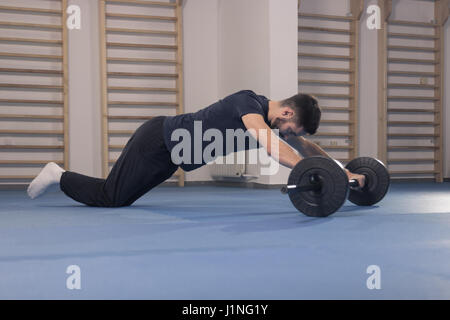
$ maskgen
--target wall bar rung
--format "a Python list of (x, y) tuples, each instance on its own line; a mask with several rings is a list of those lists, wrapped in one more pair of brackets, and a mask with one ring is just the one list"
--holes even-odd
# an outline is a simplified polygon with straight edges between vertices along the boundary
[(427, 101), (436, 101), (440, 99), (433, 97), (415, 96), (388, 96), (387, 100), (408, 100)]
[(433, 158), (393, 158), (389, 158), (388, 161), (388, 163), (409, 163), (407, 162), (414, 163), (433, 162), (434, 162), (438, 161)]
[(0, 145), (0, 149), (43, 149), (47, 150), (56, 149), (64, 149), (64, 146), (62, 145), (19, 145)]
[(61, 160), (0, 160), (0, 165), (10, 164), (25, 165), (44, 165), (48, 163), (49, 162), (54, 162), (58, 164), (62, 164), (65, 163)]
[(434, 174), (439, 173), (438, 171), (434, 170), (421, 170), (419, 171), (390, 171), (389, 173), (392, 175), (400, 175), (404, 174), (407, 175), (411, 175), (418, 174), (416, 175), (423, 174)]
[(142, 49), (161, 49), (172, 50), (176, 50), (178, 49), (176, 45), (167, 45), (147, 44), (129, 43), (111, 42), (107, 42), (107, 47), (131, 48)]
[(417, 125), (426, 126), (434, 126), (438, 124), (436, 122), (424, 121), (388, 121), (387, 124), (390, 125), (403, 126), (413, 126)]
[(23, 73), (40, 74), (57, 75), (59, 76), (63, 74), (63, 71), (59, 70), (41, 69), (29, 69), (9, 68), (0, 68), (0, 73)]
[(319, 14), (307, 13), (299, 12), (298, 16), (300, 17), (307, 18), (312, 18), (320, 20), (327, 20), (344, 21), (348, 21), (348, 22), (356, 20), (355, 19), (355, 18), (351, 16), (343, 16), (333, 15)]
[(35, 54), (27, 54), (8, 52), (0, 52), (0, 58), (3, 57), (16, 58), (31, 59), (35, 59), (54, 60), (62, 60), (64, 56), (60, 55), (55, 55)]
[(48, 85), (28, 84), (20, 84), (4, 83), (0, 83), (0, 89), (3, 88), (23, 89), (34, 89), (53, 90), (62, 90), (63, 88), (63, 86), (59, 85)]
[(107, 0), (104, 2), (117, 4), (132, 5), (152, 6), (166, 7), (170, 8), (174, 8), (176, 7), (176, 3), (168, 2), (146, 1), (138, 0)]
[(334, 99), (332, 98), (339, 99), (352, 99), (353, 97), (353, 96), (346, 94), (336, 94), (318, 93), (309, 93), (312, 95), (321, 98), (327, 98)]
[(132, 58), (112, 57), (108, 57), (106, 62), (125, 63), (144, 63), (171, 64), (176, 64), (176, 60), (162, 59), (156, 59), (136, 58)]
[(331, 47), (352, 47), (352, 44), (348, 42), (327, 41), (315, 40), (299, 40), (299, 44), (310, 45), (333, 46)]
[(326, 106), (322, 106), (319, 108), (323, 111), (341, 112), (350, 112), (355, 111), (351, 108), (347, 107), (336, 107)]
[(388, 63), (394, 63), (413, 64), (437, 64), (436, 60), (432, 59), (419, 59), (401, 58), (388, 58)]
[(20, 114), (0, 114), (0, 120), (5, 119), (53, 119), (62, 120), (64, 116), (60, 115), (40, 115)]
[(389, 108), (388, 107), (387, 112), (394, 113), (435, 113), (438, 112), (434, 109), (427, 109), (409, 108)]
[(62, 44), (62, 40), (58, 40), (38, 39), (20, 38), (6, 37), (0, 37), (0, 42), (5, 42), (24, 43), (34, 43), (40, 45), (60, 45)]
[[(130, 119), (137, 120), (149, 120), (154, 118), (154, 116), (149, 116), (139, 115), (133, 116), (135, 115), (126, 115), (128, 116), (122, 115), (108, 115), (109, 120), (110, 119), (117, 120), (132, 120)], [(111, 129), (110, 131), (112, 131)]]
[(0, 103), (17, 104), (28, 104), (47, 105), (61, 105), (65, 102), (58, 100), (38, 100), (18, 99), (0, 99)]
[(388, 146), (388, 149), (389, 151), (394, 150), (408, 151), (423, 150), (434, 150), (438, 148), (435, 146)]
[(160, 107), (177, 107), (178, 105), (177, 103), (165, 102), (146, 102), (128, 101), (110, 101), (109, 100), (108, 105), (117, 105), (136, 106), (147, 106), (151, 107), (155, 106)]
[(312, 84), (327, 85), (344, 86), (348, 86), (352, 85), (352, 82), (348, 81), (328, 81), (322, 80), (306, 79), (303, 79), (299, 80), (299, 83), (304, 84)]
[(61, 14), (61, 10), (51, 9), (33, 8), (9, 6), (0, 5), (0, 11), (6, 11), (21, 12), (19, 13), (26, 12), (33, 13), (59, 15)]
[(352, 73), (355, 71), (348, 68), (331, 68), (325, 67), (305, 66), (301, 66), (297, 69), (300, 71), (316, 71), (320, 72), (339, 73)]
[(331, 133), (319, 132), (315, 134), (314, 133), (313, 137), (349, 137), (352, 135), (349, 133)]
[(405, 38), (420, 39), (429, 40), (433, 40), (437, 39), (437, 37), (433, 35), (414, 34), (408, 33), (388, 33), (388, 37), (395, 38)]
[(434, 72), (423, 72), (411, 70), (411, 71), (390, 70), (389, 70), (386, 75), (410, 76), (419, 77), (421, 76), (426, 77), (437, 77), (441, 74)]
[(62, 31), (63, 27), (61, 25), (43, 24), (26, 23), (18, 22), (12, 22), (0, 21), (0, 27), (20, 28), (37, 29), (47, 29), (59, 31)]
[(419, 84), (401, 83), (388, 83), (388, 87), (393, 88), (410, 88), (429, 89), (434, 89), (439, 87), (435, 85), (425, 84)]
[(300, 57), (304, 57), (316, 59), (321, 59), (332, 60), (336, 59), (341, 60), (351, 60), (352, 58), (351, 56), (343, 55), (333, 55), (327, 54), (309, 53), (305, 53), (302, 52), (298, 53), (299, 58)]
[(428, 134), (410, 133), (389, 133), (388, 136), (390, 138), (404, 138), (408, 137), (413, 138), (431, 138), (436, 137), (439, 135), (432, 133)]
[(351, 150), (355, 147), (351, 146), (344, 146), (328, 145), (320, 145), (320, 147), (324, 149), (335, 150)]
[(402, 20), (389, 20), (388, 23), (392, 25), (400, 25), (409, 26), (428, 27), (434, 27), (438, 26), (437, 24), (429, 22), (410, 21)]
[(162, 88), (142, 87), (123, 87), (115, 86), (111, 86), (107, 88), (110, 91), (132, 91), (151, 92), (177, 92), (177, 89), (175, 88)]
[(0, 175), (0, 179), (5, 180), (30, 180), (34, 179), (37, 175)]
[(351, 34), (351, 32), (349, 29), (331, 28), (320, 27), (308, 26), (299, 26), (298, 29), (300, 31), (320, 32), (334, 33)]
[(107, 73), (108, 77), (139, 77), (158, 78), (177, 78), (179, 74), (156, 73), (152, 73), (132, 72), (109, 72)]
[(18, 135), (20, 134), (31, 135), (35, 136), (36, 135), (60, 135), (64, 134), (64, 131), (62, 130), (0, 130), (0, 134), (14, 134)]
[(176, 22), (177, 18), (175, 17), (161, 16), (141, 15), (135, 14), (130, 14), (110, 13), (106, 13), (106, 17), (108, 18), (125, 19), (137, 19), (152, 20), (169, 21)]
[(413, 46), (395, 45), (389, 45), (388, 47), (387, 45), (387, 49), (393, 51), (419, 51), (430, 52), (434, 52), (438, 51), (434, 48), (432, 47), (423, 47)]
[(346, 120), (321, 120), (320, 122), (324, 124), (352, 124), (353, 122), (354, 121)]
[(135, 29), (125, 28), (106, 28), (106, 32), (109, 33), (125, 33), (138, 34), (155, 35), (176, 36), (177, 32), (172, 31), (154, 30)]
[(108, 134), (111, 135), (131, 135), (135, 132), (132, 130), (108, 130)]

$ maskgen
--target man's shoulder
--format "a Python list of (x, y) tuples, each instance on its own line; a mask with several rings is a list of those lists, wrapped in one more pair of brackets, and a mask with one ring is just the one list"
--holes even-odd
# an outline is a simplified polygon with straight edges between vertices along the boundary
[(239, 95), (254, 96), (258, 96), (254, 91), (247, 89), (243, 90), (241, 90), (233, 94), (234, 95)]
[(242, 90), (237, 92), (239, 93), (254, 94), (254, 95), (256, 94), (253, 90), (247, 89)]
[(257, 101), (260, 104), (270, 99), (262, 95), (259, 95), (252, 90), (246, 89), (245, 90), (241, 90), (234, 93), (223, 99), (226, 101), (232, 100), (237, 101), (234, 99), (236, 99), (241, 102)]
[(226, 98), (233, 97), (250, 96), (257, 96), (257, 95), (254, 91), (246, 89), (244, 90), (237, 91), (232, 93), (227, 96), (226, 97)]

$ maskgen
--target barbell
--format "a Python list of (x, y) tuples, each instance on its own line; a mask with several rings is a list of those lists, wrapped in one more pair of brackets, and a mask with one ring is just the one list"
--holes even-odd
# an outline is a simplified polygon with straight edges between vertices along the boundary
[(325, 217), (332, 214), (341, 208), (347, 198), (354, 204), (364, 206), (370, 206), (380, 201), (384, 197), (388, 190), (390, 182), (388, 170), (382, 162), (374, 158), (364, 157), (355, 158), (346, 165), (346, 169), (353, 173), (360, 174), (365, 176), (365, 185), (361, 188), (357, 180), (349, 180), (342, 165), (336, 160), (321, 156), (315, 156), (302, 159), (292, 170), (288, 179), (288, 184), (281, 189), (282, 193), (288, 194), (291, 201), (296, 209), (308, 216), (317, 217)]

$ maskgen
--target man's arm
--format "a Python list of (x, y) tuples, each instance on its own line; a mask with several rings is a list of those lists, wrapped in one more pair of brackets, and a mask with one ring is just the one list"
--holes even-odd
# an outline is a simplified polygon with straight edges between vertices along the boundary
[[(333, 159), (328, 153), (323, 150), (320, 146), (313, 142), (308, 140), (303, 137), (292, 137), (287, 139), (287, 143), (305, 157), (318, 156), (324, 156)], [(344, 172), (345, 171), (349, 179), (354, 179), (358, 180), (360, 187), (364, 186), (365, 182), (364, 176), (360, 175), (351, 173), (348, 169), (344, 168)]]
[(300, 155), (295, 152), (292, 148), (281, 139), (275, 135), (269, 126), (265, 122), (262, 116), (258, 114), (250, 113), (242, 116), (242, 120), (245, 126), (256, 140), (263, 146), (269, 155), (281, 164), (292, 169), (297, 163), (303, 159)]
[(330, 158), (332, 158), (328, 153), (324, 151), (321, 147), (313, 142), (310, 141), (303, 137), (290, 137), (290, 138), (286, 140), (286, 142), (299, 152), (299, 153), (305, 157), (317, 156), (319, 155), (324, 156)]
[[(252, 113), (242, 116), (242, 120), (247, 129), (252, 135), (266, 150), (270, 156), (283, 165), (292, 169), (297, 163), (304, 158), (295, 152), (286, 142), (275, 135), (269, 126), (265, 122), (261, 115)], [(299, 139), (296, 137), (300, 142), (300, 149), (293, 147), (295, 149), (302, 155), (307, 157), (317, 155), (322, 155), (331, 158), (324, 150), (314, 143), (309, 141), (302, 137)], [(357, 179), (361, 187), (363, 187), (365, 182), (364, 176), (352, 173), (348, 170), (344, 169), (349, 179)], [(278, 144), (271, 143), (274, 139), (278, 139)], [(278, 148), (273, 148), (271, 147), (278, 145)]]

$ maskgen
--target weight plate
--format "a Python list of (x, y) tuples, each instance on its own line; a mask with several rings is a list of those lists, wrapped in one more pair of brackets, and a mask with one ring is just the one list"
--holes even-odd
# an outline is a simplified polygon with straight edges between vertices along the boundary
[(354, 159), (347, 164), (346, 167), (350, 172), (365, 175), (366, 179), (365, 186), (359, 190), (355, 190), (351, 189), (348, 200), (357, 205), (364, 206), (369, 206), (379, 202), (379, 201), (383, 199), (388, 190), (390, 183), (390, 178), (389, 173), (385, 165), (380, 161), (376, 159), (368, 157), (360, 157)]
[(329, 158), (320, 156), (306, 158), (300, 161), (292, 170), (288, 179), (288, 185), (310, 185), (313, 176), (319, 178), (322, 184), (322, 189), (315, 191), (309, 191), (301, 192), (294, 189), (289, 192), (290, 199), (294, 206), (301, 212), (308, 216), (317, 217), (325, 217), (337, 211), (344, 203), (348, 194), (348, 178), (341, 165)]

